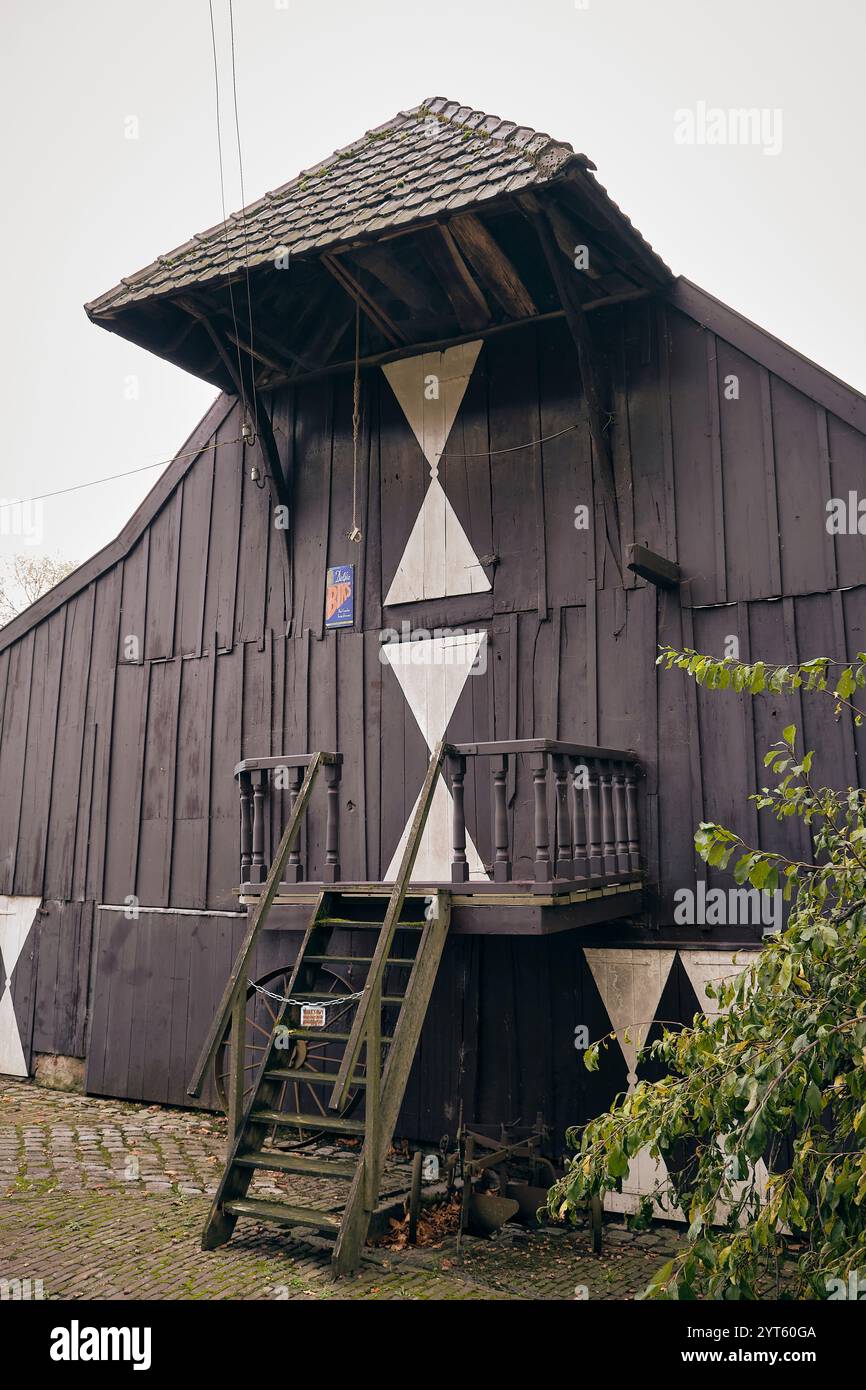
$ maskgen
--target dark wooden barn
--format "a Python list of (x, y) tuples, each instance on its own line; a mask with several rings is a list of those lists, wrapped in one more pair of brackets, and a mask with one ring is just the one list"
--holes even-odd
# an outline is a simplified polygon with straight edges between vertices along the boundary
[[(691, 836), (700, 819), (720, 819), (766, 847), (786, 834), (748, 804), (766, 747), (793, 715), (832, 782), (859, 784), (866, 732), (825, 723), (783, 699), (712, 698), (654, 666), (659, 643), (787, 662), (866, 649), (866, 566), (862, 536), (827, 529), (828, 503), (858, 490), (866, 474), (866, 399), (666, 267), (596, 180), (592, 161), (547, 136), (437, 97), (395, 118), (88, 304), (90, 319), (210, 382), (222, 393), (116, 540), (0, 632), (0, 1071), (37, 1076), (76, 1058), (88, 1093), (160, 1102), (216, 1104), (212, 1077), (195, 1103), (186, 1089), (314, 751), (327, 753), (249, 968), (252, 979), (282, 981), (324, 891), (336, 917), (376, 912), (396, 875), (432, 753), (446, 739), (411, 877), (412, 892), (447, 898), (452, 917), (396, 1133), (433, 1142), (459, 1124), (545, 1120), (556, 1153), (566, 1126), (596, 1113), (634, 1079), (634, 1047), (623, 1041), (591, 1076), (581, 1066), (580, 1040), (631, 1023), (687, 1018), (707, 1001), (705, 982), (732, 972), (732, 950), (758, 947), (766, 921), (700, 921), (701, 883), (725, 882), (696, 862)], [(356, 989), (369, 934), (343, 931), (340, 988)], [(683, 889), (695, 892), (696, 912), (683, 924)]]

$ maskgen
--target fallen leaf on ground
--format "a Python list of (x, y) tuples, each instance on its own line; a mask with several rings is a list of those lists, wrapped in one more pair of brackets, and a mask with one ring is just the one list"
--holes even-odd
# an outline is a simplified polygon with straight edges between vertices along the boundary
[[(446, 1200), (422, 1209), (417, 1222), (417, 1246), (431, 1248), (441, 1245), (446, 1236), (456, 1233), (459, 1224), (460, 1204), (459, 1198), (451, 1201)], [(396, 1249), (404, 1249), (409, 1247), (409, 1219), (407, 1214), (399, 1219), (391, 1219), (389, 1233), (372, 1243), (378, 1246)]]

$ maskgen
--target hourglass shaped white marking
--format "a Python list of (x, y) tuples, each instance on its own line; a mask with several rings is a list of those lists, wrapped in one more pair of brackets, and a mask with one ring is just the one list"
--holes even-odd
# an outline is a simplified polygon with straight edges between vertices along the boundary
[(431, 482), (384, 602), (391, 605), (489, 590), (491, 585), (439, 480), (439, 463), (482, 345), (478, 340), (449, 349), (406, 358), (385, 366), (383, 371), (419, 443), (430, 470)]
[(0, 1073), (17, 1076), (28, 1076), (28, 1071), (13, 1003), (11, 987), (12, 975), (25, 944), (41, 902), (40, 898), (0, 896), (0, 958), (2, 962), (4, 982), (0, 999)]
[[(430, 751), (444, 735), (461, 693), (486, 640), (484, 631), (386, 644), (380, 650), (395, 674)], [(414, 882), (448, 882), (451, 874), (452, 795), (441, 774), (438, 779), (412, 877)], [(392, 881), (396, 876), (415, 811), (414, 806), (384, 877), (385, 881)], [(475, 847), (467, 833), (466, 850), (470, 879), (488, 879)]]

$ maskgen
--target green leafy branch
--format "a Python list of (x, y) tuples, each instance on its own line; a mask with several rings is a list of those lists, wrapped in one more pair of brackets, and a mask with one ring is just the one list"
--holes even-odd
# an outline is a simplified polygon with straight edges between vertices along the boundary
[(693, 677), (698, 684), (710, 690), (727, 690), (754, 695), (765, 693), (780, 695), (802, 691), (827, 693), (835, 700), (838, 714), (845, 707), (851, 712), (858, 727), (862, 722), (862, 714), (851, 698), (857, 690), (866, 687), (866, 653), (857, 653), (854, 663), (842, 663), (827, 657), (818, 657), (796, 665), (770, 664), (760, 661), (749, 663), (730, 657), (717, 658), (690, 648), (679, 650), (667, 645), (660, 645), (656, 664), (663, 666), (665, 670), (678, 669)]
[[(791, 723), (763, 761), (777, 780), (753, 795), (753, 802), (781, 822), (797, 817), (812, 848), (811, 858), (754, 849), (738, 834), (712, 822), (701, 823), (694, 841), (706, 863), (761, 892), (783, 891), (791, 906), (785, 931), (769, 936), (743, 971), (707, 992), (718, 1001), (718, 1013), (696, 1015), (690, 1027), (663, 1026), (662, 1036), (638, 1053), (665, 1066), (660, 1081), (641, 1080), (603, 1115), (568, 1132), (576, 1156), (549, 1195), (550, 1211), (571, 1220), (591, 1196), (620, 1188), (640, 1152), (661, 1161), (653, 1191), (642, 1198), (635, 1221), (646, 1224), (655, 1210), (684, 1212), (689, 1222), (686, 1245), (654, 1275), (644, 1296), (651, 1298), (826, 1298), (829, 1280), (866, 1268), (866, 793), (856, 786), (840, 790), (812, 784), (813, 755), (797, 753), (797, 730)], [(866, 683), (866, 658), (846, 665), (823, 658), (793, 668), (723, 661), (666, 648), (659, 659), (669, 669), (682, 669), (708, 689), (733, 689), (745, 694), (804, 692), (830, 695), (838, 716), (845, 708), (860, 721), (851, 696)], [(595, 1071), (613, 1033), (586, 1051), (585, 1066)]]

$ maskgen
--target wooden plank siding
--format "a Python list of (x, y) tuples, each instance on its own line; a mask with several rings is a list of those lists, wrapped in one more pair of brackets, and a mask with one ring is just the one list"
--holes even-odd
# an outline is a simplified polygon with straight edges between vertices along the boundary
[[(491, 590), (389, 608), (382, 605), (429, 483), (429, 468), (382, 371), (364, 372), (357, 480), (360, 545), (352, 545), (352, 390), (348, 376), (282, 389), (273, 400), (276, 435), (291, 498), (291, 567), (270, 521), (270, 494), (251, 479), (236, 410), (223, 403), (198, 446), (212, 444), (157, 487), (154, 515), (126, 532), (127, 547), (30, 628), (0, 649), (0, 892), (43, 897), (32, 960), (32, 1048), (83, 1056), (88, 1026), (87, 1087), (102, 1094), (181, 1102), (187, 1074), (227, 975), (242, 919), (217, 915), (237, 909), (238, 801), (232, 770), (239, 758), (338, 746), (345, 758), (340, 798), (343, 878), (377, 879), (387, 868), (422, 781), (428, 749), (392, 671), (380, 660), (381, 628), (463, 627), (486, 632), (486, 669), (467, 680), (448, 729), (464, 741), (548, 736), (635, 749), (645, 773), (640, 785), (641, 845), (652, 886), (647, 923), (541, 941), (463, 938), (449, 941), (403, 1115), (407, 1128), (430, 1139), (456, 1124), (455, 1105), (478, 1119), (533, 1118), (538, 1094), (558, 1126), (601, 1108), (626, 1071), (612, 1053), (600, 1078), (575, 1066), (574, 1027), (604, 1032), (608, 1019), (580, 949), (582, 941), (704, 945), (756, 940), (753, 930), (701, 931), (673, 926), (673, 892), (696, 882), (692, 832), (700, 818), (715, 817), (772, 848), (801, 850), (796, 829), (757, 819), (747, 802), (765, 749), (790, 719), (801, 725), (827, 780), (863, 780), (866, 729), (848, 734), (807, 701), (710, 697), (653, 667), (659, 642), (722, 651), (734, 636), (742, 654), (786, 661), (866, 649), (866, 573), (862, 537), (827, 535), (826, 499), (865, 487), (866, 435), (724, 335), (676, 306), (635, 303), (592, 317), (605, 385), (621, 534), (680, 563), (683, 590), (662, 591), (624, 571), (624, 584), (596, 535), (596, 501), (576, 353), (562, 321), (532, 326), (484, 343), (439, 469), (445, 492), (492, 584)], [(326, 633), (323, 622), (325, 567), (338, 562), (356, 565), (356, 628)], [(466, 825), (485, 865), (493, 858), (490, 769), (479, 760), (466, 777)], [(508, 815), (515, 844), (529, 846), (533, 812), (530, 769), (515, 759), (508, 785)], [(316, 798), (300, 847), (309, 878), (322, 874), (325, 800)], [(294, 934), (268, 932), (268, 964), (292, 958)], [(137, 921), (105, 908), (138, 899)], [(284, 795), (269, 824), (274, 841), (289, 800)], [(696, 1006), (682, 981), (672, 986), (684, 1010)], [(590, 530), (575, 527), (576, 507), (588, 507)]]

